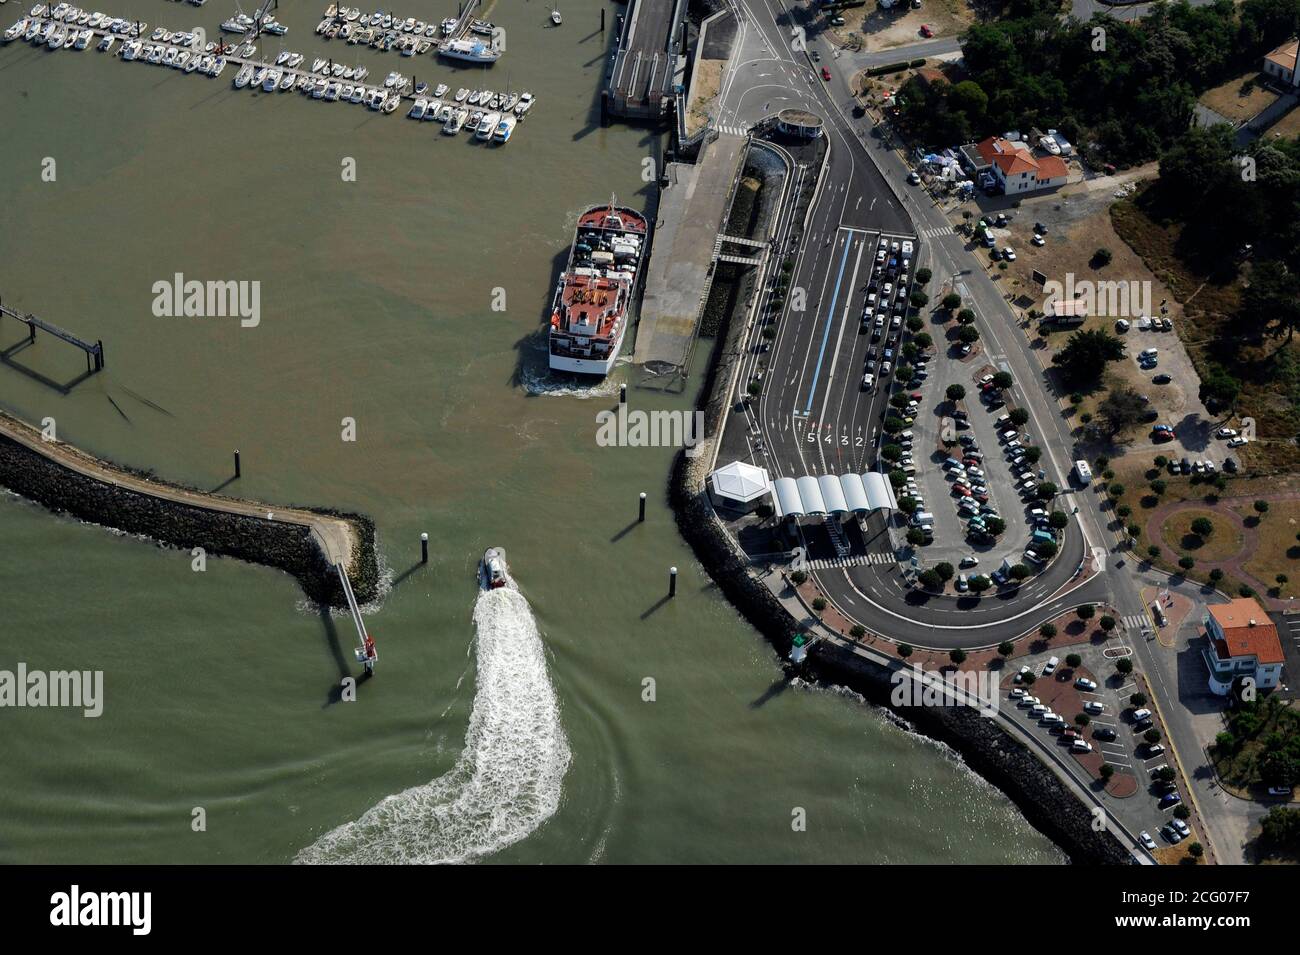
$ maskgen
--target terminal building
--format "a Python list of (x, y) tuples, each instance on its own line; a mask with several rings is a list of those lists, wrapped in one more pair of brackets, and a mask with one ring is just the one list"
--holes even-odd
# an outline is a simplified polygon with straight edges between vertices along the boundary
[(776, 120), (777, 129), (783, 134), (806, 139), (815, 139), (823, 134), (824, 122), (822, 118), (812, 113), (796, 109), (789, 108), (781, 110), (777, 115)]

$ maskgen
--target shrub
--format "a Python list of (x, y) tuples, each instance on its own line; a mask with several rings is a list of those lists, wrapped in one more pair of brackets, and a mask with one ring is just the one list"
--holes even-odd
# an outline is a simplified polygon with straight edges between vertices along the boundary
[(1080, 655), (1076, 653), (1067, 654), (1066, 661), (1067, 667), (1076, 668), (1080, 666), (1082, 662), (1082, 659)]
[(828, 604), (825, 598), (819, 596), (813, 600), (812, 605), (813, 610), (819, 614), (825, 610)]
[(866, 628), (860, 624), (855, 624), (850, 630), (850, 635), (856, 639), (860, 639), (866, 635)]
[(1003, 641), (998, 645), (997, 652), (1003, 657), (1009, 657), (1014, 650), (1014, 644), (1010, 641)]
[(898, 645), (898, 652), (901, 658), (908, 658), (913, 652), (913, 648), (908, 643), (902, 643)]
[(1095, 608), (1091, 605), (1086, 604), (1077, 608), (1076, 613), (1077, 617), (1082, 620), (1091, 620), (1095, 615)]
[(949, 653), (950, 660), (955, 664), (959, 665), (964, 662), (967, 656), (964, 650), (960, 648), (955, 648)]

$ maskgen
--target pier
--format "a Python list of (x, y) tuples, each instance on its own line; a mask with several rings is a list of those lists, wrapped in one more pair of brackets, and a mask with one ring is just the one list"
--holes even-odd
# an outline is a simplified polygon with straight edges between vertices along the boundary
[(676, 87), (681, 84), (685, 69), (685, 58), (681, 36), (681, 27), (687, 0), (630, 0), (628, 11), (624, 18), (602, 96), (602, 109), (606, 114), (625, 118), (658, 120), (669, 110)]
[(87, 362), (87, 375), (103, 370), (104, 366), (104, 352), (102, 340), (91, 343), (51, 323), (42, 320), (30, 313), (24, 314), (0, 303), (0, 317), (8, 317), (26, 325), (28, 329), (28, 336), (25, 342), (0, 352), (0, 356), (7, 358), (14, 349), (35, 342), (38, 329), (60, 340), (79, 348), (85, 353)]

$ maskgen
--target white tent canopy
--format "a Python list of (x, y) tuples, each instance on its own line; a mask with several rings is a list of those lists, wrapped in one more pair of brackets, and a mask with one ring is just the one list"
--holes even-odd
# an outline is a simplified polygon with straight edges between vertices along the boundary
[(767, 470), (737, 460), (713, 472), (709, 477), (715, 493), (728, 499), (745, 503), (751, 502), (767, 494), (771, 489), (771, 484)]
[(880, 509), (897, 509), (896, 497), (886, 475), (876, 472), (850, 473), (840, 475), (804, 476), (799, 478), (783, 477), (773, 481), (774, 495), (778, 516), (813, 516), (850, 513), (861, 514)]

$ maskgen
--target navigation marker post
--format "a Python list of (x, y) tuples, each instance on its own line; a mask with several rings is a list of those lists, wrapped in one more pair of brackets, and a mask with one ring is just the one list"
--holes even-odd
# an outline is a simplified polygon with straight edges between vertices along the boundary
[(646, 492), (640, 492), (639, 497), (639, 513), (638, 522), (645, 522), (646, 498)]
[(235, 478), (240, 478), (241, 474), (241, 465), (240, 452), (237, 448), (234, 452), (234, 474)]
[(625, 384), (620, 384), (619, 401), (620, 405), (625, 405), (627, 402), (627, 385)]
[(674, 566), (670, 567), (669, 598), (675, 597), (676, 592), (678, 568)]
[(420, 537), (421, 543), (421, 564), (428, 564), (428, 533), (421, 533)]

